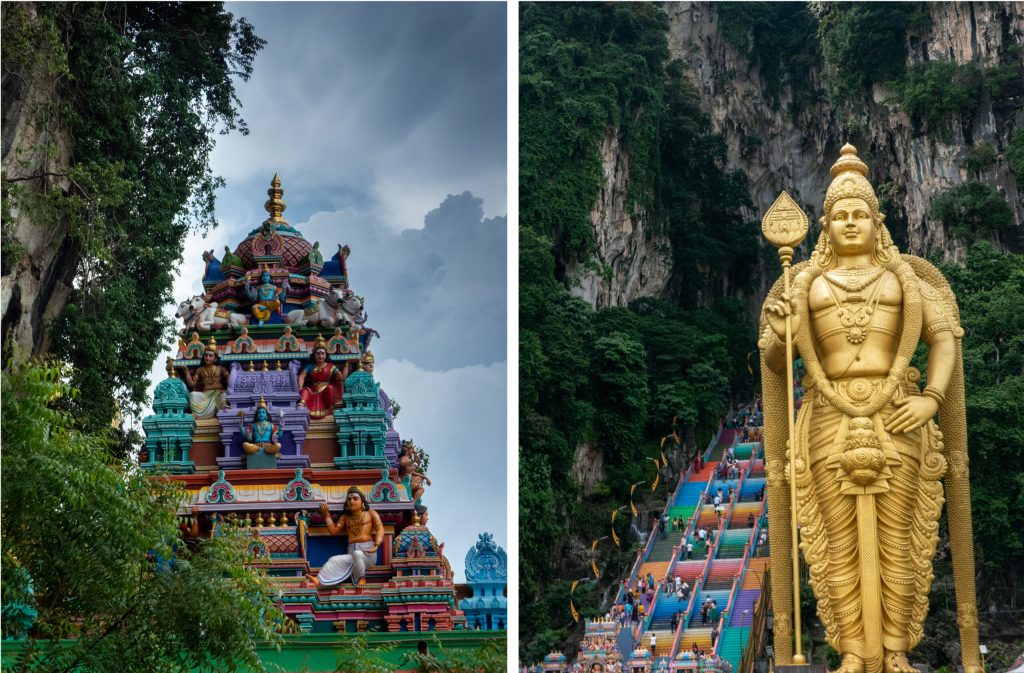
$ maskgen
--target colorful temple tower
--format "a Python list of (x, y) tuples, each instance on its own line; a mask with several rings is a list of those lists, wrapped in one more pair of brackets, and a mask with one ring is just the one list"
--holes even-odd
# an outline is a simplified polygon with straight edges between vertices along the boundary
[[(414, 444), (400, 441), (388, 396), (374, 379), (370, 342), (377, 333), (367, 325), (363, 299), (351, 289), (347, 266), (349, 247), (339, 245), (335, 254), (325, 261), (318, 242), (311, 243), (285, 220), (282, 184), (275, 174), (265, 207), (269, 216), (236, 247), (217, 259), (212, 251), (204, 253), (203, 293), (180, 303), (177, 316), (185, 322), (176, 356), (167, 361), (168, 378), (156, 386), (153, 415), (143, 420), (146, 440), (139, 462), (185, 484), (189, 499), (182, 512), (198, 508), (201, 535), (217, 535), (224, 526), (240, 527), (252, 537), (248, 547), (253, 564), (266, 570), (277, 587), (285, 613), (304, 635), (367, 632), (442, 634), (466, 630), (466, 618), (456, 602), (451, 566), (425, 524), (425, 507), (419, 502), (425, 480)], [(352, 521), (360, 504), (351, 505), (356, 488), (383, 533), (379, 546), (351, 544), (344, 530), (330, 530), (347, 510)], [(331, 557), (359, 558), (366, 562), (354, 564), (351, 577), (330, 585), (319, 574)]]
[(486, 532), (479, 535), (479, 540), (467, 553), (465, 561), (465, 572), (467, 581), (472, 591), (472, 596), (459, 601), (465, 615), (468, 628), (486, 630), (505, 630), (507, 626), (507, 556), (505, 550), (495, 543), (492, 534)]

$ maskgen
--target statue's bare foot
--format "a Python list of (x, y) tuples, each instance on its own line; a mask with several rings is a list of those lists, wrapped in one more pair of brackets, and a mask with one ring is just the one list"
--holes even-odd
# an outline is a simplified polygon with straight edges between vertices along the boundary
[(917, 671), (909, 663), (906, 652), (891, 651), (886, 653), (883, 664), (885, 673), (914, 673)]
[(865, 668), (863, 659), (856, 655), (851, 653), (843, 654), (841, 665), (834, 673), (864, 673)]
[(313, 587), (315, 588), (319, 587), (319, 581), (315, 575), (309, 574), (305, 574), (304, 576), (308, 581), (312, 583)]
[(357, 583), (357, 586), (362, 587), (366, 586), (366, 579), (364, 578), (360, 578)]

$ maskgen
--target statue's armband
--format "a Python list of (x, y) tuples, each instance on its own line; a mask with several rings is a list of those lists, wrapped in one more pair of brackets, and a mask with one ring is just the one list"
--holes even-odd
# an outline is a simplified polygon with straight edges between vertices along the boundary
[(947, 332), (955, 335), (957, 331), (954, 325), (955, 318), (949, 314), (943, 305), (942, 298), (929, 284), (923, 281), (919, 281), (919, 286), (921, 291), (923, 316), (922, 325), (922, 339), (927, 343), (931, 344), (940, 333)]

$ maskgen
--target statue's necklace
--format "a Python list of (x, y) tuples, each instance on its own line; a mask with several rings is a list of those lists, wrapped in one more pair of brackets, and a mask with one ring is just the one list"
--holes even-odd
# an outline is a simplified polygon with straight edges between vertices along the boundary
[(873, 283), (881, 277), (884, 272), (884, 268), (877, 267), (866, 269), (836, 269), (823, 274), (826, 280), (833, 285), (842, 289), (848, 293), (854, 293), (859, 292)]
[(261, 434), (267, 430), (268, 426), (271, 425), (269, 421), (257, 421), (256, 425), (258, 432)]
[(868, 282), (858, 279), (856, 283), (850, 286), (857, 289), (851, 289), (844, 285), (835, 283), (848, 292), (845, 301), (839, 301), (832, 287), (833, 280), (828, 273), (824, 274), (829, 292), (837, 307), (837, 316), (846, 331), (846, 338), (849, 343), (858, 345), (864, 342), (870, 330), (870, 322), (881, 295), (881, 290), (886, 283), (880, 283), (874, 288), (870, 297), (866, 300), (857, 293), (880, 278), (884, 270), (880, 268), (877, 272), (868, 276)]

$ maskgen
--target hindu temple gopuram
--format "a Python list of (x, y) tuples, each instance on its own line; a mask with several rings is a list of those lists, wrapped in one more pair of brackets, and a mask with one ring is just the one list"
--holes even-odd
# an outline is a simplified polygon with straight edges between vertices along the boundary
[(190, 535), (215, 536), (225, 526), (239, 527), (251, 537), (248, 548), (255, 566), (264, 568), (279, 589), (284, 610), (302, 634), (369, 633), (440, 633), (468, 630), (464, 613), (458, 608), (451, 566), (439, 543), (427, 528), (427, 509), (422, 503), (426, 483), (415, 445), (396, 431), (390, 400), (374, 378), (373, 329), (367, 325), (363, 298), (350, 286), (347, 246), (337, 245), (329, 257), (284, 219), (283, 187), (275, 175), (265, 206), (269, 216), (232, 250), (204, 252), (203, 294), (188, 298), (178, 306), (181, 339), (175, 356), (167, 359), (168, 377), (156, 386), (152, 415), (143, 420), (146, 438), (140, 461), (143, 466), (170, 474), (186, 486), (190, 501), (183, 509)]

